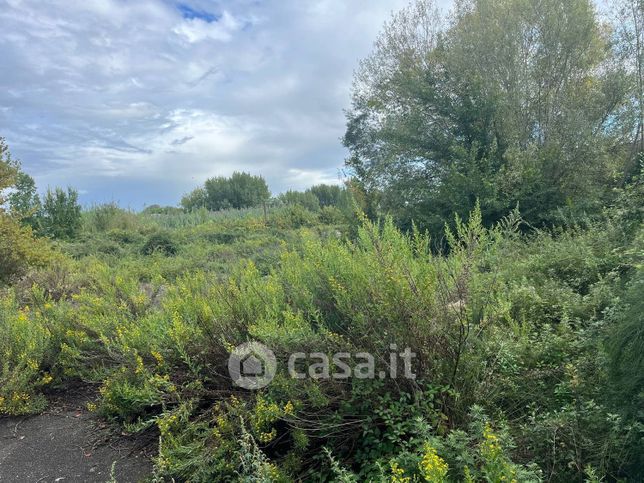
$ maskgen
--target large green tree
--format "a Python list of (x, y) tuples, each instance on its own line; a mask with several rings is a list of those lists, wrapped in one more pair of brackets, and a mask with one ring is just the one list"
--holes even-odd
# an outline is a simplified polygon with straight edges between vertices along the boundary
[(351, 152), (347, 163), (374, 210), (392, 212), (402, 225), (409, 225), (412, 219), (437, 233), (454, 212), (465, 214), (480, 199), (485, 221), (494, 222), (518, 204), (526, 221), (536, 224), (553, 223), (557, 209), (593, 210), (602, 204), (613, 180), (624, 167), (623, 160), (613, 155), (630, 129), (616, 122), (629, 101), (629, 79), (611, 47), (609, 31), (602, 27), (590, 0), (458, 0), (448, 24), (442, 22), (431, 0), (419, 0), (392, 17), (377, 40), (373, 53), (362, 62), (355, 79), (344, 142)]
[(630, 105), (619, 113), (620, 124), (624, 126), (626, 135), (632, 136), (632, 143), (626, 145), (630, 148), (626, 152), (628, 162), (625, 178), (628, 182), (632, 177), (638, 175), (640, 167), (638, 164), (639, 158), (644, 150), (644, 2), (640, 0), (616, 0), (613, 4), (614, 32), (614, 51), (629, 81), (630, 93)]

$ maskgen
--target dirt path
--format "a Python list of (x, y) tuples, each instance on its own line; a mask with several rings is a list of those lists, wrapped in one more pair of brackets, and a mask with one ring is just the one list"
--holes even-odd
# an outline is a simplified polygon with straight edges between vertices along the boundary
[(137, 442), (125, 437), (116, 438), (84, 407), (90, 396), (77, 394), (73, 396), (54, 397), (48, 410), (39, 416), (0, 419), (0, 482), (29, 482), (38, 483), (105, 482), (110, 481), (112, 467), (114, 464), (114, 478), (120, 483), (138, 482), (146, 479), (151, 473), (151, 462)]

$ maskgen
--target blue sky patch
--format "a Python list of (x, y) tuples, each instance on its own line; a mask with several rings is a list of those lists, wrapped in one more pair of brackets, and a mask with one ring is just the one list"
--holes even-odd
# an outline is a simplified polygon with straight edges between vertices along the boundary
[(218, 21), (222, 17), (219, 15), (207, 12), (206, 11), (193, 8), (188, 5), (184, 4), (179, 4), (177, 7), (180, 12), (184, 18), (189, 19), (200, 19), (210, 23)]

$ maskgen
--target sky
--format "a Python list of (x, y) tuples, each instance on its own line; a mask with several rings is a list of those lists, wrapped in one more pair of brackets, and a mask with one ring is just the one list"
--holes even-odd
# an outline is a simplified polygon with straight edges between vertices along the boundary
[(0, 136), (6, 138), (13, 155), (22, 161), (23, 169), (35, 178), (40, 191), (56, 186), (72, 186), (79, 190), (84, 205), (114, 202), (137, 210), (149, 204), (176, 205), (183, 195), (211, 177), (245, 171), (264, 176), (274, 194), (290, 189), (304, 189), (316, 183), (339, 183), (346, 152), (340, 141), (346, 125), (343, 110), (349, 107), (352, 72), (368, 53), (384, 21), (408, 0), (158, 0), (0, 0)]

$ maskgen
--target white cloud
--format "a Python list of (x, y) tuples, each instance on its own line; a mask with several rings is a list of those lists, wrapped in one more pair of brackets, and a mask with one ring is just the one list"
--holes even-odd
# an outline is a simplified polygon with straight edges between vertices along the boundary
[(222, 41), (226, 42), (231, 40), (235, 32), (240, 29), (243, 24), (226, 11), (224, 11), (221, 17), (216, 21), (207, 21), (200, 18), (183, 19), (173, 30), (174, 33), (185, 38), (189, 43), (194, 43), (209, 39)]
[(310, 186), (323, 183), (328, 184), (339, 184), (341, 181), (341, 176), (339, 170), (334, 173), (330, 170), (309, 170), (294, 168), (292, 168), (287, 171), (287, 175), (286, 177), (288, 181), (295, 185), (299, 185)]
[(73, 185), (85, 191), (85, 203), (115, 199), (139, 207), (145, 202), (177, 203), (181, 194), (204, 181), (205, 177), (244, 170), (265, 175), (274, 193), (290, 188), (302, 189), (315, 182), (336, 182), (346, 153), (339, 142), (345, 128), (342, 110), (348, 106), (352, 71), (366, 54), (390, 11), (406, 4), (407, 0), (188, 0), (180, 4), (165, 0), (94, 0), (81, 2), (24, 0), (0, 0), (0, 66), (0, 136), (6, 136), (12, 149), (43, 189), (48, 185)]

